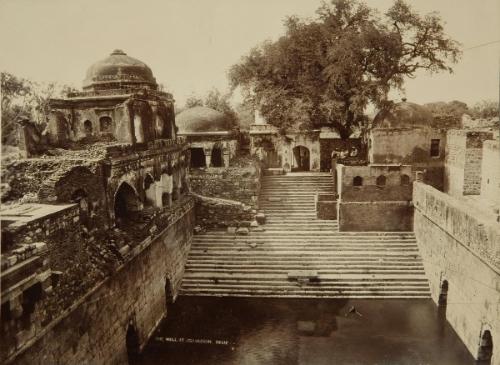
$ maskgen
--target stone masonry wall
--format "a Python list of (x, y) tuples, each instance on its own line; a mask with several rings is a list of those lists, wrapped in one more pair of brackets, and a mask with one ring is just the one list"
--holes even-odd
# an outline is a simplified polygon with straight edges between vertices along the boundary
[(446, 317), (473, 356), (477, 357), (480, 344), (480, 339), (485, 330), (489, 330), (493, 338), (493, 356), (491, 364), (500, 364), (500, 346), (497, 345), (500, 337), (500, 224), (493, 219), (493, 215), (479, 211), (460, 200), (438, 191), (429, 186), (416, 182), (414, 186), (414, 202), (415, 206), (414, 229), (430, 285), (433, 300), (438, 302), (441, 285), (445, 279), (448, 283)]
[(255, 217), (256, 211), (249, 206), (237, 201), (206, 197), (197, 195), (196, 198), (196, 224), (204, 228), (211, 228), (244, 227), (248, 227)]
[(7, 363), (36, 365), (49, 364), (127, 364), (126, 335), (127, 329), (130, 323), (136, 328), (141, 346), (145, 344), (156, 326), (166, 313), (167, 294), (165, 288), (168, 279), (172, 284), (175, 292), (178, 290), (189, 250), (195, 211), (191, 208), (153, 239), (146, 239), (131, 252), (132, 258), (119, 268), (114, 275), (103, 281), (54, 321), (26, 348), (14, 355)]
[(491, 203), (496, 204), (500, 209), (500, 144), (498, 140), (496, 141), (485, 141), (483, 147), (483, 154), (481, 172), (482, 170), (481, 193), (481, 198)]
[(190, 185), (192, 191), (196, 194), (208, 197), (227, 199), (237, 201), (250, 206), (255, 209), (260, 188), (260, 179), (261, 169), (257, 162), (251, 159), (245, 160), (240, 159), (235, 165), (227, 168), (219, 168), (191, 169), (189, 173)]

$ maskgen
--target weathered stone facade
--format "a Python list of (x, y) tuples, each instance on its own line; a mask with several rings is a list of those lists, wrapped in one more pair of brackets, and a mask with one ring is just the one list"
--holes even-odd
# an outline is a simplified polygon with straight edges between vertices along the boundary
[(449, 194), (458, 197), (465, 195), (479, 195), (481, 192), (482, 168), (483, 142), (489, 140), (493, 138), (493, 133), (467, 130), (450, 130), (447, 134), (446, 163), (445, 170), (444, 191)]
[(130, 325), (134, 327), (139, 339), (140, 347), (144, 346), (159, 322), (167, 314), (167, 295), (176, 295), (179, 287), (190, 246), (191, 232), (185, 228), (194, 225), (194, 212), (192, 202), (180, 209), (168, 227), (157, 235), (142, 242), (130, 253), (129, 260), (118, 268), (113, 275), (97, 285), (41, 331), (28, 347), (21, 349), (6, 363), (25, 364), (121, 364), (127, 363), (126, 335)]
[(339, 195), (338, 208), (339, 230), (344, 231), (410, 231), (412, 227), (412, 208), (411, 204), (412, 188), (411, 184), (413, 180), (412, 167), (407, 165), (377, 165), (373, 164), (366, 166), (351, 166), (337, 165), (337, 191)]
[(494, 215), (458, 199), (442, 193), (429, 186), (415, 182), (413, 196), (415, 208), (414, 229), (423, 259), (426, 273), (429, 279), (432, 296), (436, 303), (446, 304), (446, 317), (474, 357), (477, 358), (481, 351), (482, 338), (488, 330), (494, 342), (491, 364), (497, 364), (500, 360), (500, 347), (496, 345), (500, 335), (500, 226)]

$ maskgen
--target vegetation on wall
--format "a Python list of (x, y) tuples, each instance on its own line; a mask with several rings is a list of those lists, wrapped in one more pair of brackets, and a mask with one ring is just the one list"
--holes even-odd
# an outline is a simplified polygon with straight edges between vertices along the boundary
[(310, 130), (313, 123), (335, 127), (343, 138), (348, 138), (356, 127), (367, 126), (366, 108), (370, 102), (379, 108), (388, 108), (391, 104), (387, 93), (392, 89), (402, 89), (406, 77), (413, 78), (418, 70), (425, 70), (430, 72), (453, 71), (448, 64), (456, 62), (460, 54), (459, 45), (445, 34), (441, 18), (435, 13), (420, 15), (402, 0), (396, 0), (391, 8), (382, 16), (362, 2), (346, 0), (334, 0), (320, 6), (315, 20), (301, 19), (293, 15), (285, 20), (286, 33), (275, 42), (267, 41), (253, 49), (241, 61), (230, 69), (229, 75), (232, 88), (241, 87), (247, 98), (252, 100), (269, 123), (281, 128), (297, 127)]
[(1, 72), (1, 117), (2, 144), (13, 145), (18, 145), (17, 127), (17, 123), (23, 120), (28, 120), (37, 123), (42, 129), (46, 121), (46, 117), (49, 111), (49, 99), (57, 97), (63, 97), (76, 90), (72, 87), (55, 83), (40, 83), (18, 77), (7, 72)]

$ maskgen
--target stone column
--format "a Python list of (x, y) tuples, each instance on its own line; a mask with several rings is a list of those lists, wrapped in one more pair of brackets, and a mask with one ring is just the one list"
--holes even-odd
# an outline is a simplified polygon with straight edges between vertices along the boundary
[(206, 149), (205, 147), (204, 151), (206, 163), (206, 167), (210, 167), (211, 163), (211, 154), (212, 150), (210, 149)]
[(223, 152), (223, 162), (225, 167), (229, 167), (230, 159), (230, 154), (228, 150), (226, 148)]

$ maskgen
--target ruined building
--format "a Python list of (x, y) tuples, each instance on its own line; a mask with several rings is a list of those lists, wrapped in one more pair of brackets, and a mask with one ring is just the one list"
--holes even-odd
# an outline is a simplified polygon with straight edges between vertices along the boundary
[(115, 50), (105, 59), (94, 64), (88, 69), (83, 85), (83, 91), (71, 94), (68, 98), (50, 100), (50, 113), (45, 131), (41, 131), (28, 121), (21, 128), (21, 145), (25, 158), (6, 166), (2, 178), (11, 189), (3, 194), (4, 203), (1, 212), (2, 234), (2, 326), (0, 362), (21, 364), (90, 363), (125, 363), (127, 355), (137, 353), (146, 342), (155, 326), (165, 315), (165, 303), (173, 301), (176, 297), (189, 247), (194, 221), (193, 199), (189, 195), (188, 181), (189, 151), (184, 139), (177, 136), (172, 95), (159, 90), (151, 69), (144, 63), (128, 56), (122, 50)]

